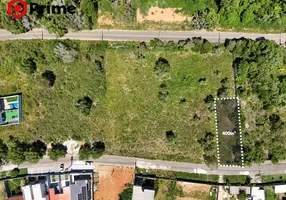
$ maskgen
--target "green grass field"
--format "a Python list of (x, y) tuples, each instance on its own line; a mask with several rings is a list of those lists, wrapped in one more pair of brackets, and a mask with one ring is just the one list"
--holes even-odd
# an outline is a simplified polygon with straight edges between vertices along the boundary
[[(233, 72), (231, 66), (231, 56), (227, 54), (213, 55), (200, 55), (189, 52), (169, 51), (149, 51), (145, 54), (145, 58), (141, 60), (134, 60), (132, 53), (128, 50), (110, 50), (106, 53), (108, 58), (106, 63), (107, 73), (107, 87), (106, 108), (108, 112), (108, 116), (105, 139), (108, 143), (108, 148), (107, 153), (112, 154), (133, 156), (149, 158), (182, 160), (192, 162), (201, 162), (202, 150), (197, 140), (204, 136), (206, 131), (215, 131), (214, 118), (214, 113), (208, 110), (204, 100), (208, 94), (215, 96), (221, 80), (227, 76), (230, 81), (230, 89), (232, 86)], [(159, 57), (166, 58), (171, 66), (171, 70), (163, 80), (158, 79), (154, 72), (155, 62)], [(162, 102), (158, 99), (159, 85), (164, 82), (169, 93), (166, 102)], [(176, 136), (172, 141), (168, 141), (166, 137), (166, 131), (174, 131)], [(201, 78), (207, 78), (204, 83), (197, 82)], [(217, 70), (222, 72), (217, 76), (214, 72)], [(180, 99), (185, 99), (186, 103), (180, 103)], [(201, 119), (193, 119), (196, 114)]]
[(172, 171), (162, 170), (158, 170), (148, 169), (148, 170), (141, 168), (136, 168), (136, 172), (137, 174), (148, 175), (153, 176), (151, 175), (156, 175), (157, 178), (163, 178), (175, 180), (178, 179), (183, 179), (191, 181), (198, 181), (207, 182), (218, 183), (219, 180), (219, 176), (217, 175), (198, 174), (194, 173), (182, 172)]
[(265, 183), (280, 182), (285, 182), (286, 180), (286, 175), (284, 174), (280, 174), (282, 175), (263, 175), (262, 178), (262, 182)]
[[(29, 45), (24, 41), (0, 43), (0, 66), (0, 95), (5, 95), (22, 92), (23, 102), (23, 123), (17, 126), (1, 127), (1, 138), (7, 139), (11, 135), (27, 141), (40, 139), (46, 142), (66, 140), (71, 137), (78, 140), (103, 140), (106, 145), (106, 154), (111, 154), (149, 158), (176, 160), (202, 163), (203, 150), (198, 140), (205, 136), (206, 131), (215, 133), (214, 114), (203, 101), (207, 95), (216, 96), (221, 80), (228, 77), (229, 96), (234, 96), (232, 57), (229, 53), (211, 54), (197, 54), (189, 51), (169, 50), (146, 50), (144, 59), (139, 59), (133, 54), (137, 44), (118, 44), (121, 48), (102, 48), (95, 42), (83, 42), (75, 41), (71, 44), (79, 53), (76, 59), (71, 63), (64, 63), (53, 56), (53, 48), (57, 45), (58, 41), (29, 41)], [(36, 62), (37, 70), (33, 75), (27, 75), (20, 69), (24, 58), (34, 56), (38, 54)], [(162, 78), (158, 78), (154, 72), (155, 63), (161, 57), (167, 59), (171, 67), (169, 72)], [(93, 102), (89, 116), (82, 114), (76, 106), (77, 101), (85, 96), (89, 96)], [(51, 87), (43, 80), (42, 75), (47, 70), (52, 70), (56, 76), (55, 85)], [(158, 97), (159, 87), (164, 82), (169, 93), (165, 102), (160, 101)], [(95, 63), (97, 59), (102, 59), (105, 67), (106, 77), (95, 70)], [(168, 141), (166, 136), (166, 131), (173, 131), (175, 137)], [(26, 49), (19, 55), (14, 55), (13, 49), (22, 49)], [(199, 82), (200, 78), (206, 80)], [(71, 41), (65, 41), (68, 45)]]

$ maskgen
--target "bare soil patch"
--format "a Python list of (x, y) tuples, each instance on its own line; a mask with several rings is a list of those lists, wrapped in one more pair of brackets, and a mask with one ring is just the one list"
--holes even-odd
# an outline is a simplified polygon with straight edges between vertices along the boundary
[(177, 185), (182, 188), (184, 195), (184, 197), (177, 197), (176, 200), (199, 200), (208, 199), (209, 197), (210, 190), (211, 186), (209, 185), (202, 184), (186, 183), (182, 182), (178, 182)]
[(148, 11), (147, 15), (145, 17), (141, 12), (139, 8), (137, 11), (137, 22), (142, 23), (143, 21), (147, 21), (164, 22), (179, 22), (190, 21), (191, 19), (191, 17), (187, 17), (180, 14), (177, 14), (175, 11), (178, 9), (170, 8), (162, 9), (158, 7), (151, 7)]
[(114, 22), (111, 14), (105, 14), (100, 11), (98, 13), (99, 18), (98, 16), (98, 26), (107, 25), (113, 25)]
[(99, 183), (97, 186), (97, 191), (95, 192), (94, 199), (97, 200), (119, 200), (118, 195), (124, 190), (126, 186), (124, 185), (131, 183), (133, 179), (135, 168), (120, 167), (106, 166), (96, 166), (96, 171), (98, 171), (99, 177)]

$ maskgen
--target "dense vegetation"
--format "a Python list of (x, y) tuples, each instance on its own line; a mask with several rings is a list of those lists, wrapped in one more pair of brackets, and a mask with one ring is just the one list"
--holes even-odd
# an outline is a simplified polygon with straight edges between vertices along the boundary
[[(281, 138), (286, 137), (285, 124), (285, 50), (273, 42), (260, 40), (256, 41), (242, 39), (221, 44), (214, 44), (200, 38), (195, 38), (176, 42), (163, 43), (159, 40), (154, 40), (149, 43), (117, 43), (72, 41), (68, 40), (54, 41), (9, 41), (0, 43), (0, 95), (23, 93), (23, 123), (15, 126), (0, 127), (3, 146), (1, 150), (4, 159), (17, 164), (26, 161), (35, 162), (42, 156), (34, 152), (41, 152), (31, 145), (38, 140), (50, 143), (58, 144), (70, 138), (87, 142), (80, 151), (81, 159), (96, 158), (105, 153), (110, 154), (195, 162), (204, 162), (210, 165), (217, 165), (213, 104), (213, 97), (232, 97), (237, 93), (241, 99), (242, 125), (245, 160), (248, 165), (252, 162), (260, 163), (267, 159), (271, 159), (273, 163), (286, 158), (284, 153), (286, 146)], [(56, 160), (63, 152), (53, 148), (48, 153)], [(17, 138), (10, 141), (10, 134)], [(237, 77), (234, 82), (234, 72)], [(21, 154), (16, 152), (27, 152)]]
[(133, 185), (129, 184), (128, 184), (126, 188), (119, 194), (119, 200), (132, 200), (133, 189)]
[[(58, 36), (62, 36), (70, 30), (78, 31), (84, 29), (91, 29), (96, 27), (98, 8), (98, 0), (83, 0), (79, 1), (67, 0), (63, 1), (59, 0), (56, 0), (51, 4), (56, 5), (64, 5), (62, 4), (70, 5), (74, 5), (77, 9), (75, 14), (58, 15), (48, 14), (46, 10), (43, 14), (39, 14), (35, 12), (32, 14), (28, 14), (24, 17), (22, 19), (16, 20), (14, 18), (7, 15), (7, 4), (5, 1), (0, 3), (0, 28), (6, 29), (14, 33), (21, 33), (26, 32), (35, 28), (41, 28), (43, 25), (49, 32), (54, 33)], [(40, 5), (47, 5), (47, 1), (41, 0), (34, 0), (33, 3), (37, 3)], [(28, 3), (31, 1), (27, 1)]]
[[(267, 30), (273, 31), (274, 30), (283, 32), (285, 30), (286, 20), (286, 4), (284, 1), (276, 0), (265, 0), (261, 1), (253, 0), (200, 0), (196, 1), (192, 0), (183, 0), (179, 1), (165, 0), (141, 0), (129, 1), (129, 3), (122, 5), (119, 0), (111, 1), (105, 0), (101, 0), (99, 4), (99, 9), (103, 11), (112, 13), (114, 19), (123, 24), (126, 20), (129, 22), (135, 22), (136, 12), (135, 12), (138, 8), (145, 13), (152, 6), (157, 6), (161, 8), (177, 8), (177, 12), (187, 16), (193, 17), (191, 21), (186, 22), (182, 28), (189, 27), (193, 29), (211, 29), (218, 28), (229, 29), (233, 28), (237, 30), (240, 30), (244, 28), (250, 29)], [(138, 27), (138, 25), (134, 27)]]
[[(6, 5), (5, 1), (0, 3), (0, 28), (6, 29), (14, 33), (21, 33), (26, 32), (35, 28), (40, 28), (45, 27), (49, 32), (54, 33), (59, 37), (64, 35), (70, 30), (76, 31), (86, 29), (93, 29), (97, 27), (98, 14), (105, 14), (109, 13), (113, 18), (113, 27), (118, 23), (120, 28), (131, 28), (135, 29), (142, 28), (148, 28), (148, 26), (141, 25), (136, 23), (136, 13), (138, 8), (145, 13), (152, 6), (158, 6), (162, 8), (177, 8), (177, 12), (187, 16), (192, 17), (192, 20), (185, 22), (182, 28), (199, 29), (210, 29), (219, 28), (240, 30), (244, 28), (256, 30), (275, 31), (285, 32), (286, 18), (286, 2), (278, 0), (265, 0), (261, 1), (253, 0), (223, 0), (219, 1), (213, 0), (208, 1), (204, 0), (193, 1), (185, 0), (180, 1), (164, 0), (154, 1), (156, 0), (145, 0), (123, 1), (115, 0), (111, 1), (107, 0), (68, 0), (62, 1), (58, 0), (54, 0), (52, 5), (73, 5), (77, 8), (75, 14), (55, 15), (45, 13), (41, 14), (34, 13), (28, 14), (18, 21), (7, 15)], [(33, 2), (42, 5), (46, 5), (46, 1), (42, 0), (34, 0)]]
[(272, 41), (268, 41), (256, 42), (252, 40), (242, 39), (238, 41), (230, 41), (226, 44), (227, 48), (233, 54), (234, 58), (233, 66), (234, 66), (236, 72), (237, 94), (243, 99), (242, 106), (245, 118), (244, 119), (244, 142), (245, 160), (246, 164), (250, 164), (252, 162), (261, 163), (268, 159), (270, 159), (273, 163), (277, 163), (280, 160), (286, 159), (284, 139), (286, 136), (285, 109), (286, 104), (285, 91), (286, 86), (285, 65), (285, 50)]

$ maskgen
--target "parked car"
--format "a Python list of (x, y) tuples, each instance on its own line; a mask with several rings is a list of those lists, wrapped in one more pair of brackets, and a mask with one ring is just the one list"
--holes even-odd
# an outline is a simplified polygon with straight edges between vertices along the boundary
[(85, 165), (92, 165), (93, 163), (93, 161), (87, 161), (86, 160)]
[(61, 171), (64, 171), (64, 165), (63, 162), (60, 166)]

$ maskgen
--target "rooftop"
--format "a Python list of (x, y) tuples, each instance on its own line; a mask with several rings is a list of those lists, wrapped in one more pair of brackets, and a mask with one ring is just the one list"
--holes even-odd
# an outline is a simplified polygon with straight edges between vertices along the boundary
[(155, 192), (154, 190), (146, 189), (144, 189), (144, 192), (141, 186), (134, 186), (133, 189), (132, 200), (154, 200)]

